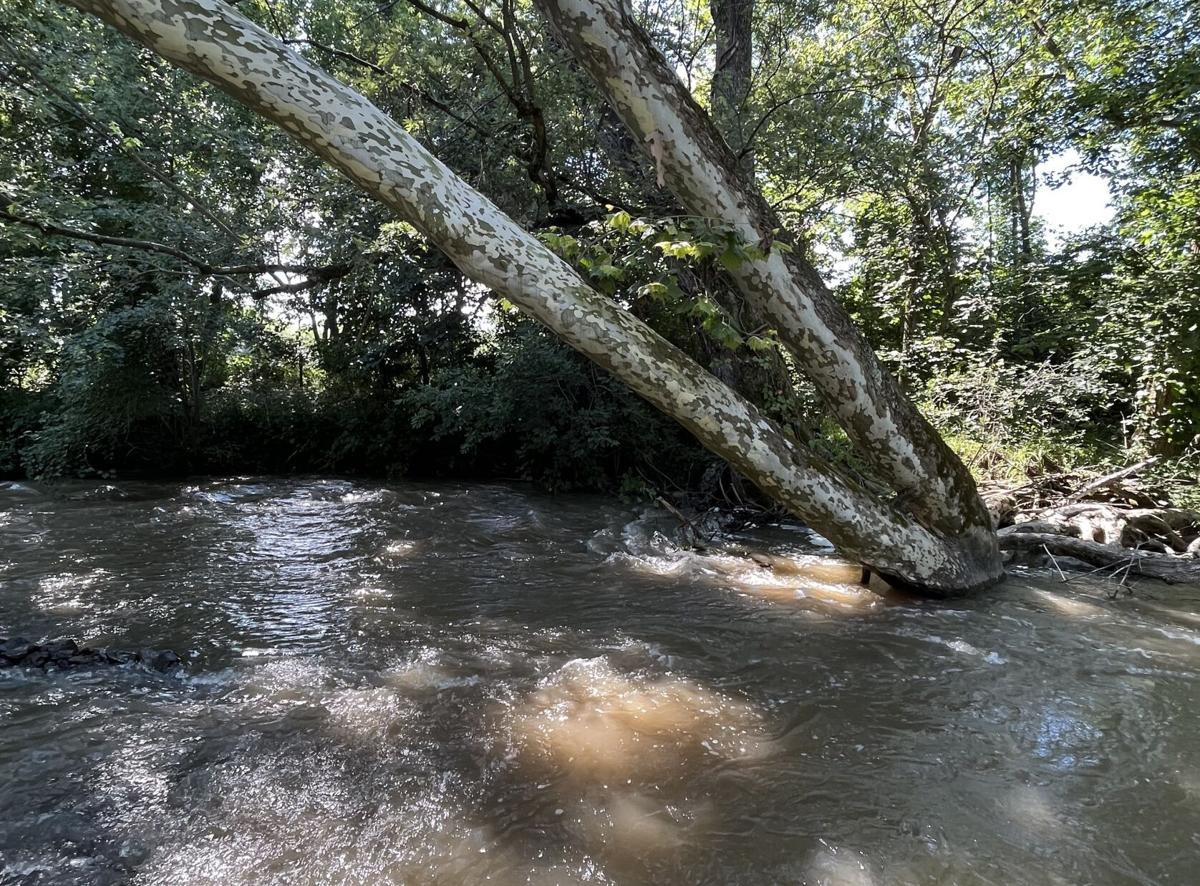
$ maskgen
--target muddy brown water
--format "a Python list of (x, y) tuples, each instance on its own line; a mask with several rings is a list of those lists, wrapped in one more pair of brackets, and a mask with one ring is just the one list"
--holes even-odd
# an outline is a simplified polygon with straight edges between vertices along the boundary
[(1200, 866), (1200, 589), (1141, 584), (1132, 599), (1107, 600), (1103, 582), (1018, 572), (1001, 588), (965, 602), (938, 603), (886, 598), (853, 585), (857, 576), (801, 527), (767, 527), (717, 544), (765, 547), (781, 558), (771, 572), (736, 555), (684, 553), (673, 543), (671, 518), (602, 498), (542, 496), (522, 487), (247, 479), (164, 485), (0, 485), (0, 636), (77, 637), (95, 645), (172, 648), (185, 658), (184, 672), (167, 676), (128, 666), (70, 672), (0, 669), (0, 883), (44, 884), (703, 884), (1048, 884), (1197, 883)]

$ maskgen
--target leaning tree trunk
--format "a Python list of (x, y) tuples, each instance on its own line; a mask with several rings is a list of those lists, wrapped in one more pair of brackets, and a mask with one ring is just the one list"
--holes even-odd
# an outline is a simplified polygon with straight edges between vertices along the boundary
[[(701, 331), (697, 320), (691, 329), (697, 333), (699, 361), (718, 377), (788, 428), (803, 442), (813, 437), (814, 418), (806, 409), (796, 389), (792, 373), (781, 353), (773, 348), (757, 353), (747, 348), (732, 350)], [(648, 213), (675, 216), (684, 211), (672, 194), (654, 187), (654, 178), (645, 173), (645, 158), (622, 123), (606, 105), (602, 110), (598, 144), (614, 167), (626, 176), (635, 189), (639, 188), (652, 199)], [(707, 290), (740, 330), (760, 330), (769, 326), (762, 314), (748, 305), (740, 292), (715, 261), (707, 267), (679, 274), (679, 285), (687, 296), (697, 296)]]
[[(924, 526), (970, 549), (988, 571), (999, 570), (995, 535), (970, 473), (905, 397), (813, 268), (799, 255), (771, 249), (762, 260), (746, 262), (730, 273), (750, 304), (760, 307), (820, 393), (860, 454), (896, 492), (897, 498)], [(714, 126), (634, 19), (624, 0), (534, 0), (573, 55), (584, 66), (657, 165), (660, 177), (693, 215), (726, 220), (748, 240), (768, 243), (781, 232), (778, 219), (752, 184), (738, 175), (736, 161)]]
[(866, 496), (800, 447), (744, 399), (702, 369), (640, 321), (592, 289), (569, 266), (421, 147), (403, 128), (360, 95), (316, 67), (219, 0), (67, 0), (72, 5), (101, 18), (161, 56), (211, 82), (318, 154), (436, 243), (468, 277), (504, 296), (694, 433), (701, 442), (822, 533), (847, 554), (908, 585), (939, 594), (959, 593), (994, 583), (1001, 574), (998, 558), (980, 555), (980, 548), (916, 523), (898, 508)]

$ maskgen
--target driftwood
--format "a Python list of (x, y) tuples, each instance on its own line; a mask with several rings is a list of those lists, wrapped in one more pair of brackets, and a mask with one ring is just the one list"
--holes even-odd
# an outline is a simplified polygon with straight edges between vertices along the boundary
[(1149, 577), (1172, 583), (1200, 582), (1200, 558), (1151, 553), (1137, 549), (1132, 550), (1063, 535), (1031, 532), (1007, 532), (1000, 535), (1001, 550), (1069, 558), (1096, 567), (1111, 567), (1114, 575), (1123, 578)]
[(1158, 462), (1158, 458), (1151, 458), (1119, 470), (1098, 474), (1085, 468), (1073, 471), (1056, 470), (1032, 477), (1027, 482), (1014, 486), (981, 486), (980, 493), (991, 514), (997, 528), (1005, 527), (1047, 509), (1058, 509), (1077, 504), (1087, 507), (1101, 502), (1127, 508), (1161, 508), (1169, 506), (1169, 495), (1137, 479), (1137, 475)]
[(1027, 522), (1019, 523), (1000, 529), (998, 533), (1002, 538), (1008, 534), (1018, 533), (1023, 534), (1063, 534), (1078, 537), (1079, 533), (1078, 528), (1039, 520), (1034, 520)]
[(1109, 571), (1123, 583), (1140, 576), (1171, 582), (1200, 582), (1200, 512), (1168, 505), (1166, 495), (1135, 480), (1136, 475), (1158, 462), (1158, 458), (1150, 458), (1119, 470), (1107, 472), (1090, 479), (1077, 473), (1058, 472), (1031, 479), (1029, 483), (1007, 489), (984, 490), (983, 494), (998, 529), (1001, 549), (1014, 558), (1044, 560), (1048, 558), (1059, 568), (1059, 559)]
[(1104, 475), (1088, 483), (1066, 498), (1066, 502), (1076, 502), (1084, 499), (1094, 492), (1119, 484), (1121, 480), (1134, 475), (1140, 471), (1155, 464), (1161, 459), (1157, 456), (1153, 456), (1138, 463)]

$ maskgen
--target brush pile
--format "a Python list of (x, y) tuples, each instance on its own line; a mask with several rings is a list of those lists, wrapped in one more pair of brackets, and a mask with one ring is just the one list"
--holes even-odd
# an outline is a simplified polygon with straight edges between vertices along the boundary
[(1058, 565), (1059, 557), (1081, 563), (1097, 571), (1106, 571), (1124, 583), (1141, 575), (1171, 582), (1200, 582), (1200, 512), (1172, 506), (1169, 495), (1139, 477), (1159, 460), (1154, 458), (1115, 471), (1094, 476), (1084, 472), (1048, 472), (1017, 488), (981, 488), (981, 494), (998, 529), (1001, 547), (1013, 561), (1029, 562), (1049, 560)]

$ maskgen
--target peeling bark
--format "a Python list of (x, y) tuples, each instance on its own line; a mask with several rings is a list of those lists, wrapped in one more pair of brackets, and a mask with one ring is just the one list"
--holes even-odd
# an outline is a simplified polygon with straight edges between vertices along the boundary
[[(985, 509), (968, 471), (899, 389), (814, 269), (798, 255), (772, 249), (763, 260), (746, 262), (731, 274), (745, 297), (771, 321), (803, 371), (815, 385), (857, 449), (888, 484), (917, 520), (937, 533), (972, 545), (980, 562), (998, 562), (996, 544)], [(693, 215), (728, 221), (749, 241), (769, 240), (780, 228), (778, 219), (751, 183), (741, 180), (734, 157), (714, 126), (640, 28), (623, 0), (534, 0), (641, 144), (654, 143), (666, 185)]]
[[(993, 584), (1002, 575), (993, 533), (970, 523), (955, 535), (916, 523), (898, 508), (864, 494), (799, 446), (739, 394), (717, 380), (644, 324), (589, 287), (574, 270), (431, 155), (394, 120), (219, 0), (66, 0), (71, 5), (99, 17), (152, 51), (214, 84), (312, 150), (432, 240), (466, 276), (504, 296), (691, 431), (705, 445), (827, 537), (846, 555), (860, 559), (896, 582), (936, 594), (960, 593)], [(845, 377), (845, 395), (860, 403), (857, 387), (879, 382)], [(785, 273), (778, 254), (755, 274)], [(928, 466), (914, 453), (910, 453), (911, 473)], [(843, 347), (831, 340), (832, 353)], [(673, 160), (668, 173), (677, 178)]]

